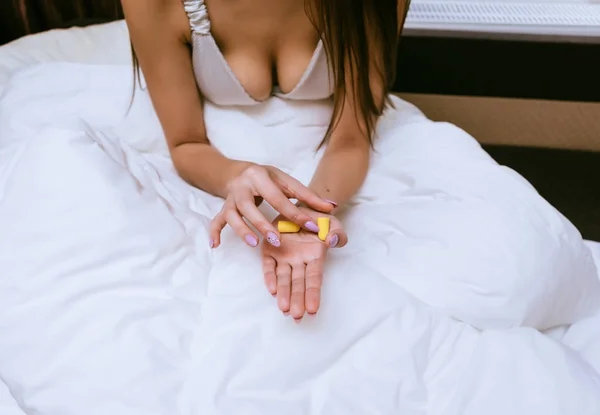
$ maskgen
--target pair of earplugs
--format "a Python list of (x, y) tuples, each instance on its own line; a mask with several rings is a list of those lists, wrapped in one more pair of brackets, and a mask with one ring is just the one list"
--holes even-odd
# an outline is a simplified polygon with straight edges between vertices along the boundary
[[(330, 218), (325, 217), (321, 217), (317, 219), (317, 224), (319, 228), (318, 236), (321, 241), (325, 241), (330, 229)], [(287, 221), (278, 221), (278, 231), (281, 233), (295, 233), (299, 232), (301, 227), (295, 223)]]

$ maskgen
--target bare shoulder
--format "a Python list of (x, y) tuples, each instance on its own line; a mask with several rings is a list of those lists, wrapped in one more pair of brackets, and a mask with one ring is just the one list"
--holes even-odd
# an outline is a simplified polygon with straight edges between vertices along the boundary
[(183, 42), (189, 42), (191, 34), (190, 35), (189, 23), (182, 0), (121, 0), (122, 5), (125, 17), (130, 30), (143, 33), (161, 33), (166, 36), (179, 38)]
[(192, 57), (189, 45), (191, 36), (189, 22), (181, 0), (121, 0), (134, 53), (135, 60), (145, 79), (151, 98), (171, 149), (185, 142), (206, 142), (206, 136), (204, 128), (201, 100), (194, 75)]

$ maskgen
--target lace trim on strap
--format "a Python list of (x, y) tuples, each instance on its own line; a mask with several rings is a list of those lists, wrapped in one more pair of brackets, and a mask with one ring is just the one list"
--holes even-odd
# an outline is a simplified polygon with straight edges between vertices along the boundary
[(210, 35), (210, 22), (207, 9), (204, 0), (183, 0), (184, 8), (187, 14), (189, 19), (192, 32), (197, 33), (203, 35)]

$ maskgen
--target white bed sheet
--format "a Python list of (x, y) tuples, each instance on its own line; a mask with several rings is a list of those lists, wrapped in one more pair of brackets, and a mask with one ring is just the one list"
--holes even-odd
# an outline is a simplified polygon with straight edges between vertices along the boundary
[[(102, 63), (112, 64), (127, 63), (131, 61), (130, 52), (128, 45), (128, 32), (124, 21), (119, 21), (106, 24), (96, 25), (84, 28), (59, 29), (27, 36), (0, 47), (0, 97), (5, 85), (13, 74), (29, 66), (47, 62)], [(13, 398), (8, 388), (4, 382), (0, 381), (0, 415), (22, 415), (26, 413)]]
[[(32, 36), (13, 43), (0, 49), (0, 96), (3, 87), (11, 75), (24, 68), (33, 64), (50, 61), (62, 61), (86, 63), (125, 63), (129, 61), (129, 50), (127, 46), (127, 34), (123, 21), (85, 29), (75, 29)], [(600, 315), (595, 317), (582, 321), (570, 327), (566, 327), (553, 330), (551, 336), (577, 351), (596, 368), (600, 368)], [(26, 413), (12, 397), (11, 393), (4, 383), (0, 383), (0, 415), (22, 415)], [(600, 244), (592, 242), (587, 242), (594, 254), (596, 260), (600, 265)]]
[(16, 72), (28, 66), (46, 62), (66, 62), (96, 64), (114, 64), (127, 63), (131, 61), (131, 55), (128, 40), (128, 30), (123, 20), (111, 23), (91, 26), (84, 28), (59, 29), (20, 38), (0, 48), (0, 96), (8, 79)]

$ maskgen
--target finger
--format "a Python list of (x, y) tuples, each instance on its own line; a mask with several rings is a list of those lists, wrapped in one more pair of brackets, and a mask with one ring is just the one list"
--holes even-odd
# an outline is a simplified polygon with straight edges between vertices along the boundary
[(279, 170), (271, 170), (271, 171), (275, 178), (277, 183), (282, 190), (286, 197), (294, 199), (304, 203), (310, 208), (325, 213), (330, 213), (337, 205), (335, 202), (323, 199), (315, 192), (291, 176)]
[(263, 273), (266, 286), (271, 295), (275, 296), (277, 293), (277, 281), (276, 268), (277, 264), (275, 259), (270, 256), (263, 256)]
[(258, 238), (254, 232), (253, 232), (240, 215), (236, 209), (227, 209), (224, 213), (225, 218), (227, 222), (238, 236), (248, 245), (252, 247), (258, 246)]
[(307, 264), (305, 272), (306, 288), (306, 298), (305, 302), (306, 306), (306, 311), (310, 314), (316, 314), (320, 306), (324, 264), (323, 257), (320, 257), (311, 261)]
[(298, 322), (301, 320), (305, 312), (305, 264), (292, 265), (291, 284), (291, 299), (290, 312), (293, 318)]
[(342, 248), (348, 243), (348, 239), (347, 234), (344, 229), (340, 225), (335, 227), (331, 228), (329, 233), (326, 238), (325, 243), (330, 248)]
[(276, 247), (280, 247), (281, 245), (279, 232), (275, 228), (265, 217), (256, 206), (254, 203), (254, 197), (249, 193), (246, 198), (240, 198), (241, 200), (236, 199), (236, 203), (238, 210), (249, 223), (262, 234), (266, 241)]
[(289, 264), (280, 264), (278, 263), (276, 267), (277, 283), (277, 300), (279, 309), (286, 315), (288, 315), (290, 310), (290, 300), (291, 282), (291, 278), (292, 270)]
[(224, 214), (222, 210), (218, 215), (214, 217), (210, 223), (209, 230), (209, 246), (214, 249), (220, 246), (221, 241), (220, 236), (223, 229), (226, 226), (227, 222)]
[(289, 220), (297, 224), (310, 232), (317, 233), (319, 228), (310, 215), (305, 213), (289, 200), (275, 182), (272, 181), (270, 177), (255, 177), (254, 186), (255, 191), (259, 193), (274, 209)]

